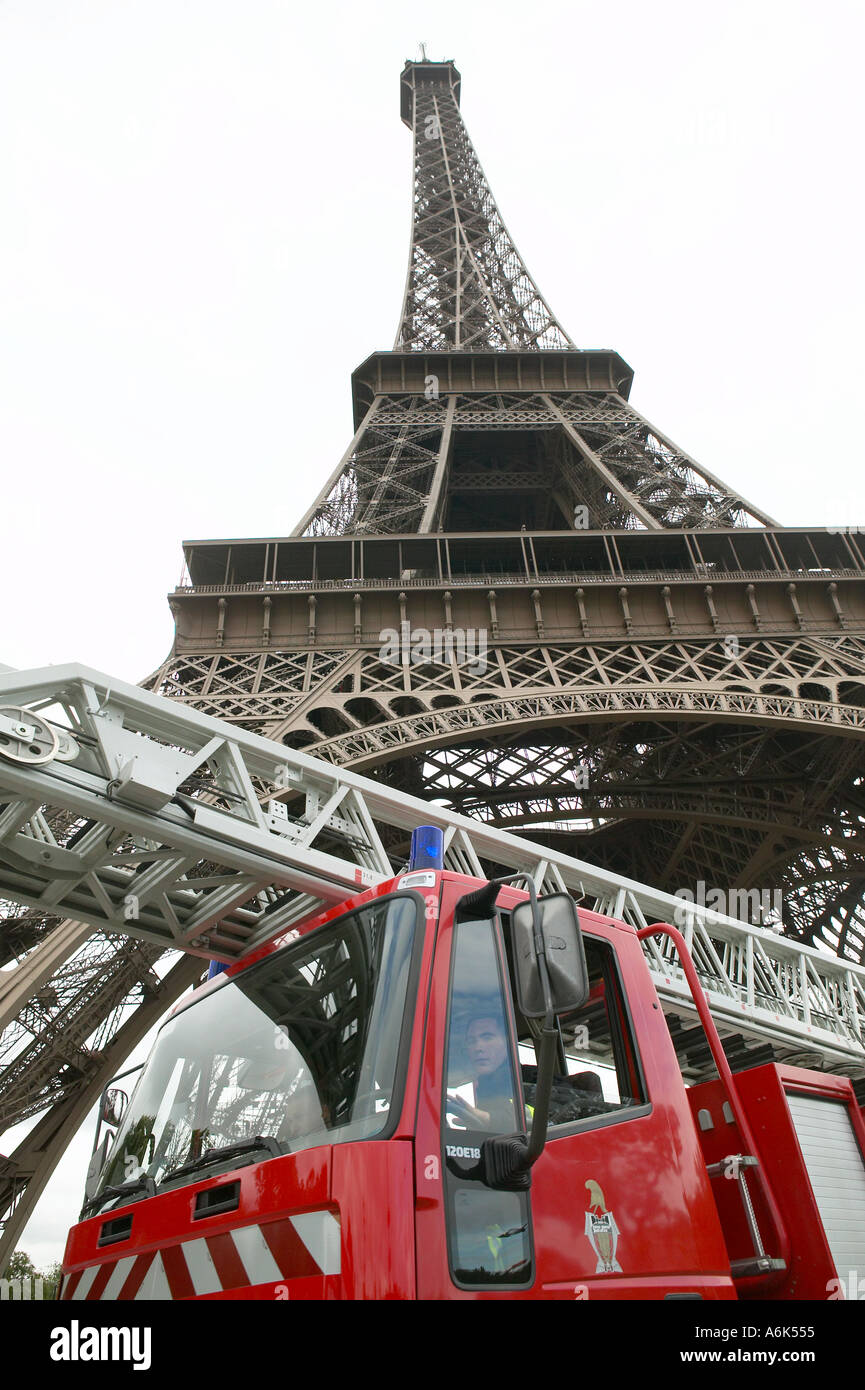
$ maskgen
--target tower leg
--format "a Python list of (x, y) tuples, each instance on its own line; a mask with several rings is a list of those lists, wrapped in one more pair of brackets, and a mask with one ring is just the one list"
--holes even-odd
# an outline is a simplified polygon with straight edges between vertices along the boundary
[[(102, 1053), (98, 1067), (78, 1091), (53, 1107), (38, 1123), (8, 1159), (0, 1163), (0, 1210), (7, 1213), (0, 1234), (0, 1269), (5, 1268), (58, 1162), (107, 1083), (164, 1013), (184, 992), (197, 984), (202, 974), (202, 960), (183, 956), (164, 978), (158, 991), (143, 1002)], [(58, 1225), (66, 1229), (77, 1219), (77, 1210), (58, 1214)]]
[(66, 919), (54, 928), (28, 955), (16, 968), (0, 977), (0, 1033), (16, 1018), (24, 1006), (37, 992), (93, 934), (92, 926)]

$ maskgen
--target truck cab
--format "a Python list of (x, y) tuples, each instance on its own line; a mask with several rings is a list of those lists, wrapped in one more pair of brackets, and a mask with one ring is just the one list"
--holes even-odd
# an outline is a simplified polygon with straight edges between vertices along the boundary
[[(555, 1015), (551, 1080), (545, 1070), (542, 1036), (550, 1027), (529, 1009), (519, 982), (524, 945), (513, 915), (529, 901), (523, 888), (429, 869), (404, 873), (296, 926), (193, 991), (164, 1023), (67, 1242), (60, 1296), (64, 1300), (208, 1299), (735, 1298), (757, 1286), (753, 1269), (733, 1268), (699, 1114), (693, 1108), (635, 927), (577, 908), (586, 979), (583, 1002)], [(784, 1243), (776, 1206), (760, 1197), (764, 1237)], [(545, 1122), (537, 1161), (521, 1161), (542, 1112)], [(761, 1277), (777, 1286), (790, 1259), (763, 1262)]]

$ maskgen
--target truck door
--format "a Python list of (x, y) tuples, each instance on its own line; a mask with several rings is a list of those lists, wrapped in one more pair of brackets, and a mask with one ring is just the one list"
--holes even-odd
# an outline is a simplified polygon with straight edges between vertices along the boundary
[[(506, 909), (479, 918), (452, 913), (461, 894), (445, 883), (418, 1129), (418, 1292), (420, 1297), (645, 1298), (677, 1293), (695, 1297), (733, 1297), (724, 1246), (672, 1044), (652, 990), (639, 943), (631, 929), (585, 915), (583, 925), (591, 992), (585, 1008), (561, 1021), (560, 1055), (554, 1080), (547, 1145), (532, 1171), (529, 1191), (496, 1191), (485, 1184), (479, 1164), (481, 1145), (490, 1135), (528, 1131), (533, 1113), (538, 1068), (532, 1027), (516, 1013), (509, 960), (509, 919)], [(424, 1158), (427, 1174), (438, 1173), (438, 1183), (422, 1179)]]
[(432, 984), (417, 1130), (417, 1297), (431, 1299), (526, 1294), (535, 1280), (528, 1192), (493, 1191), (478, 1176), (481, 1143), (493, 1133), (509, 1133), (522, 1127), (522, 1095), (502, 929), (494, 914), (464, 913), (453, 923), (454, 908), (467, 886), (445, 880)]
[[(695, 1298), (735, 1298), (724, 1241), (673, 1045), (635, 931), (625, 924), (580, 912), (591, 994), (584, 1008), (559, 1021), (560, 1055), (552, 1092), (547, 1145), (532, 1172), (531, 1206), (538, 1296), (582, 1299), (690, 1297)], [(531, 1025), (515, 1016), (525, 1103), (531, 1106), (536, 1084), (536, 1060)], [(501, 913), (504, 940), (508, 944), (508, 915)]]

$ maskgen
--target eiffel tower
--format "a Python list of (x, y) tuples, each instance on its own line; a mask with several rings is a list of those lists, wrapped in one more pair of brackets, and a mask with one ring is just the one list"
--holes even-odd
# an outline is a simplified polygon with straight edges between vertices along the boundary
[[(354, 434), (342, 459), (291, 536), (188, 542), (185, 579), (170, 599), (177, 632), (168, 659), (144, 684), (152, 690), (405, 790), (668, 891), (736, 890), (744, 919), (760, 923), (770, 904), (788, 936), (856, 961), (865, 959), (862, 744), (865, 727), (865, 552), (856, 533), (780, 526), (689, 456), (628, 403), (633, 372), (616, 352), (577, 349), (532, 280), (503, 222), (460, 114), (460, 76), (452, 62), (408, 61), (401, 76), (401, 113), (414, 138), (414, 210), (407, 282), (394, 348), (371, 355), (352, 375)], [(200, 961), (160, 962), (160, 948), (20, 909), (0, 925), (0, 965), (21, 964), (1, 978), (0, 1129), (47, 1112), (9, 1159), (0, 1159), (0, 1209), (13, 1210), (0, 1249), (11, 1248), (61, 1152), (101, 1088), (168, 1005), (200, 976)]]

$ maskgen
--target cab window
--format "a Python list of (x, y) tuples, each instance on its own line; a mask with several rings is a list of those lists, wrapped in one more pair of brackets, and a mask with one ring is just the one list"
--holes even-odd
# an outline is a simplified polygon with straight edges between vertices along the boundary
[[(629, 1112), (647, 1103), (646, 1091), (612, 945), (599, 939), (583, 936), (591, 990), (587, 1005), (559, 1020), (559, 1057), (552, 1090), (549, 1118), (550, 1128), (610, 1121), (610, 1117), (627, 1118)], [(526, 1105), (531, 1112), (535, 1096), (542, 1021), (518, 1020), (520, 1071)]]
[(442, 1167), (444, 1172), (450, 1269), (455, 1283), (462, 1287), (525, 1286), (533, 1277), (529, 1206), (526, 1194), (489, 1189), (481, 1176), (481, 1145), (493, 1135), (526, 1131), (516, 1061), (512, 1016), (506, 989), (506, 969), (499, 928), (492, 919), (456, 921), (453, 932), (451, 987), (442, 1102)]

